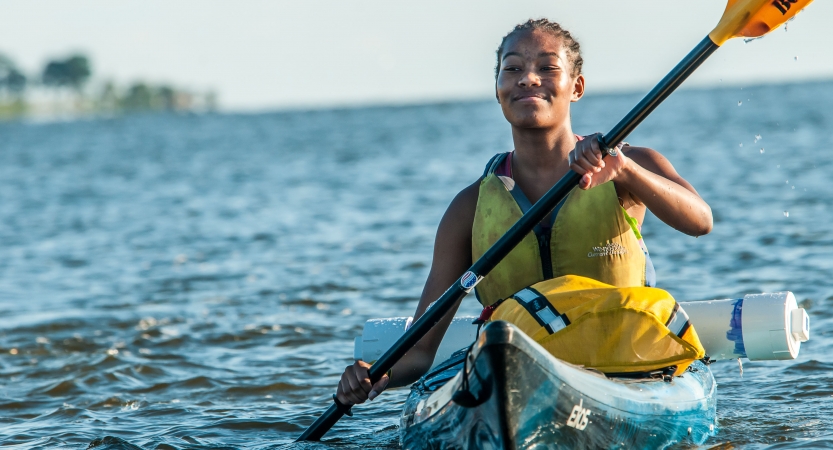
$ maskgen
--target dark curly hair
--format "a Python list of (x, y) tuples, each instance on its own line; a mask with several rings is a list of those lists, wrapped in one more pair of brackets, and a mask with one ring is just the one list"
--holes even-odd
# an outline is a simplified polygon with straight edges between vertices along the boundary
[(495, 78), (499, 75), (501, 57), (502, 57), (507, 39), (516, 34), (525, 31), (541, 30), (561, 39), (567, 50), (568, 57), (572, 65), (571, 75), (575, 77), (581, 74), (583, 62), (579, 43), (574, 39), (570, 32), (562, 28), (560, 24), (550, 21), (544, 17), (540, 19), (530, 19), (523, 23), (516, 25), (502, 40), (496, 52), (497, 60), (495, 71)]

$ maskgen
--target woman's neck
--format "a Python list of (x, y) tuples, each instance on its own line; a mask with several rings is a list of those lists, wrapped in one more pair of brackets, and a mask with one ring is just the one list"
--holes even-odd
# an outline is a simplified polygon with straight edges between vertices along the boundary
[(520, 172), (531, 175), (535, 178), (549, 179), (554, 177), (558, 178), (568, 171), (568, 155), (575, 147), (577, 140), (568, 121), (562, 127), (545, 129), (533, 129), (513, 127), (512, 131), (515, 150), (513, 165)]

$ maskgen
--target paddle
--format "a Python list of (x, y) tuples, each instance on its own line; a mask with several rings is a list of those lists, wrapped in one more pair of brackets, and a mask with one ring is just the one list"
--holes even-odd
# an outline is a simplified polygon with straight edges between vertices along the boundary
[[(705, 38), (644, 98), (608, 133), (599, 139), (606, 156), (613, 153), (616, 146), (627, 136), (722, 44), (734, 37), (754, 38), (766, 34), (793, 17), (813, 0), (730, 0), (717, 27)], [(445, 315), (456, 302), (472, 290), (477, 283), (485, 276), (579, 183), (580, 175), (571, 171), (560, 180), (537, 202), (453, 285), (422, 315), (386, 353), (373, 364), (369, 371), (371, 383), (375, 383)], [(351, 415), (350, 406), (341, 404), (334, 395), (334, 404), (299, 437), (297, 441), (318, 440), (345, 414)]]

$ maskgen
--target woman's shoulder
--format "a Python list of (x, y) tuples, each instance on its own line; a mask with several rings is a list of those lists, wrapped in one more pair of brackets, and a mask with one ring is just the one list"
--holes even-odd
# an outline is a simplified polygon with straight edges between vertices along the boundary
[(479, 193), (480, 179), (460, 191), (454, 198), (449, 205), (440, 223), (438, 231), (438, 237), (444, 236), (451, 241), (470, 241), (472, 226), (474, 221)]
[(479, 190), (482, 177), (460, 191), (454, 198), (449, 206), (447, 214), (451, 212), (460, 219), (467, 218), (469, 222), (473, 221), (479, 195)]

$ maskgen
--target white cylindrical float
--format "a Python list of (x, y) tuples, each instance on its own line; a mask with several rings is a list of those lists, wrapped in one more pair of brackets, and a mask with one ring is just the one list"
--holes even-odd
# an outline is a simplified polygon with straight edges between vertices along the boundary
[(782, 360), (795, 359), (799, 352), (801, 342), (808, 341), (810, 330), (809, 317), (803, 308), (798, 308), (794, 295), (790, 292), (750, 294), (741, 299), (735, 299), (689, 302), (679, 302), (685, 309), (709, 357), (714, 360), (746, 357), (751, 360)]
[[(713, 360), (744, 358), (752, 360), (775, 360), (796, 359), (802, 342), (808, 341), (810, 329), (809, 317), (803, 308), (798, 308), (794, 295), (790, 292), (750, 294), (741, 299), (680, 302), (680, 306), (687, 314), (703, 345), (709, 358)], [(378, 359), (404, 332), (413, 320), (409, 317), (392, 318), (368, 320), (364, 327), (363, 334), (355, 339), (354, 358), (369, 362)], [(476, 336), (476, 325), (472, 324), (476, 316), (454, 317), (439, 347), (432, 366), (446, 360), (453, 352), (471, 344)]]
[[(370, 319), (365, 323), (363, 334), (355, 338), (354, 345), (354, 359), (369, 362), (375, 361), (400, 337), (413, 321), (412, 317), (398, 317), (394, 318)], [(446, 360), (456, 351), (475, 342), (477, 326), (471, 323), (478, 317), (472, 316), (460, 316), (453, 319), (436, 353), (432, 367)]]

